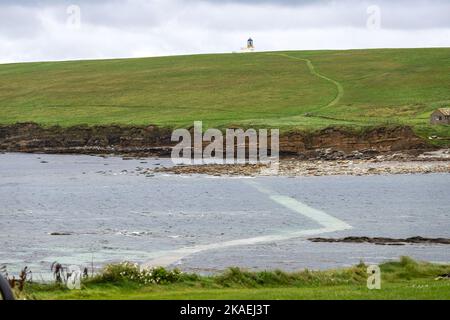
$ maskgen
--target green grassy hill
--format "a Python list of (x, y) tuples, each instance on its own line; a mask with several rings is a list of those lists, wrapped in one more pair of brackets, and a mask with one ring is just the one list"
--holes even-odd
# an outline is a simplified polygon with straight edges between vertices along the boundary
[(239, 54), (227, 54), (91, 61), (33, 63), (0, 65), (0, 124), (33, 121), (44, 125), (111, 124), (141, 125), (146, 124), (179, 127), (191, 126), (194, 120), (204, 120), (205, 126), (222, 128), (232, 125), (251, 127), (277, 127), (283, 130), (298, 129), (318, 129), (330, 126), (350, 126), (354, 128), (392, 124), (412, 125), (421, 135), (435, 134), (450, 137), (450, 126), (429, 127), (429, 115), (435, 108), (450, 106), (450, 48), (430, 49), (406, 49), (327, 51), (309, 51)]

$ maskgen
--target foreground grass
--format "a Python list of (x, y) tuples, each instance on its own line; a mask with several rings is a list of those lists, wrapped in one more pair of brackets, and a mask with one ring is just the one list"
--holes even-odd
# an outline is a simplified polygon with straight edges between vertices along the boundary
[(117, 299), (162, 300), (166, 299), (181, 300), (213, 300), (217, 299), (234, 300), (242, 300), (263, 299), (272, 300), (281, 299), (288, 300), (311, 299), (450, 299), (450, 279), (435, 280), (440, 275), (450, 273), (450, 265), (437, 265), (426, 263), (419, 263), (407, 258), (403, 258), (398, 262), (389, 262), (380, 266), (382, 273), (382, 290), (369, 290), (366, 285), (367, 277), (366, 271), (367, 267), (361, 264), (352, 268), (332, 271), (305, 271), (294, 273), (287, 273), (279, 271), (269, 272), (249, 272), (237, 269), (230, 269), (224, 274), (215, 276), (181, 275), (179, 279), (172, 283), (145, 285), (137, 281), (109, 275), (102, 275), (88, 281), (83, 284), (82, 290), (70, 290), (54, 285), (29, 285), (23, 295), (30, 299), (94, 299), (98, 300), (109, 299)]
[(428, 299), (433, 300), (450, 299), (450, 281), (418, 280), (411, 280), (393, 283), (385, 283), (380, 290), (370, 290), (364, 285), (331, 286), (315, 287), (290, 287), (258, 288), (254, 289), (246, 288), (223, 288), (219, 289), (195, 287), (188, 287), (181, 285), (173, 285), (162, 288), (146, 287), (136, 287), (128, 285), (113, 286), (101, 285), (88, 286), (81, 291), (71, 291), (57, 290), (49, 291), (45, 289), (33, 293), (30, 297), (38, 299), (51, 300), (335, 300), (356, 300), (360, 299), (367, 300), (378, 299), (385, 300), (393, 300)]
[[(435, 108), (450, 106), (450, 48), (406, 49), (327, 51), (296, 51), (272, 54), (266, 53), (204, 55), (113, 60), (36, 63), (0, 65), (0, 124), (33, 121), (40, 124), (69, 126), (81, 124), (96, 125), (108, 124), (141, 125), (153, 124), (172, 127), (187, 127), (201, 119), (206, 127), (226, 128), (235, 125), (247, 127), (275, 127), (284, 130), (316, 130), (331, 126), (362, 128), (383, 125), (410, 125), (422, 136), (434, 135), (450, 137), (450, 126), (429, 126), (429, 115)], [(314, 68), (312, 73), (308, 60)]]

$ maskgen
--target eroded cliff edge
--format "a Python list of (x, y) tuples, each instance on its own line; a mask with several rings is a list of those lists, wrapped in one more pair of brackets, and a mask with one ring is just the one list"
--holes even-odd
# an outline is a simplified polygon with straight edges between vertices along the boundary
[[(163, 156), (170, 155), (171, 147), (176, 144), (171, 139), (172, 130), (152, 125), (148, 126), (84, 126), (64, 127), (56, 126), (44, 127), (34, 123), (23, 123), (11, 125), (0, 125), (0, 151), (7, 152), (29, 152), (91, 154), (115, 153), (120, 154), (139, 154)], [(329, 128), (314, 132), (292, 132), (281, 134), (280, 141), (280, 154), (285, 155), (295, 155), (307, 157), (325, 150), (337, 151), (349, 154), (353, 152), (390, 152), (433, 149), (434, 147), (414, 133), (410, 127), (394, 127), (390, 128), (381, 127), (355, 132), (341, 128)]]

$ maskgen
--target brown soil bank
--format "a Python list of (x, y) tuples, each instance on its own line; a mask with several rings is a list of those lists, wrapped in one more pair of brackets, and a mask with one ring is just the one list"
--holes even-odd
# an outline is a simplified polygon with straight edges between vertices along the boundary
[[(174, 144), (171, 140), (171, 130), (154, 126), (78, 126), (66, 128), (58, 126), (45, 127), (32, 123), (22, 123), (24, 124), (6, 125), (0, 126), (0, 151), (15, 152), (77, 153), (83, 154), (116, 153), (124, 154), (129, 153), (137, 153), (151, 155), (169, 155), (171, 148)], [(334, 150), (349, 153), (362, 150), (380, 152), (401, 151), (433, 148), (428, 143), (419, 137), (408, 127), (397, 127), (393, 128), (377, 128), (368, 130), (364, 132), (356, 133), (343, 129), (331, 128), (311, 133), (298, 132), (283, 134), (280, 138), (280, 154), (309, 156), (321, 149)]]

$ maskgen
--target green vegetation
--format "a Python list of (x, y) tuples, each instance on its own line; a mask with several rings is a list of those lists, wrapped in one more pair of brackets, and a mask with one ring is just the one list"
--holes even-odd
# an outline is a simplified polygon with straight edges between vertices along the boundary
[(406, 49), (327, 51), (305, 51), (266, 53), (202, 55), (114, 60), (32, 63), (0, 65), (0, 124), (32, 121), (45, 125), (59, 124), (63, 126), (109, 124), (138, 125), (153, 124), (171, 127), (187, 127), (197, 120), (203, 120), (206, 127), (224, 128), (233, 125), (248, 127), (276, 127), (285, 130), (297, 129), (314, 130), (332, 126), (359, 128), (384, 125), (411, 125), (421, 136), (434, 135), (450, 137), (450, 126), (429, 126), (429, 115), (435, 108), (450, 106), (450, 48)]
[(57, 285), (30, 284), (22, 295), (30, 299), (150, 299), (154, 300), (171, 299), (289, 299), (450, 299), (450, 278), (436, 279), (442, 275), (449, 275), (450, 265), (439, 265), (427, 263), (420, 263), (405, 257), (399, 261), (386, 263), (380, 266), (382, 274), (382, 290), (367, 290), (367, 267), (363, 264), (347, 269), (327, 271), (305, 271), (290, 273), (278, 271), (251, 272), (233, 268), (220, 275), (210, 276), (202, 276), (171, 271), (160, 268), (142, 273), (132, 264), (124, 264), (106, 267), (103, 273), (84, 282), (81, 290), (69, 290)]

